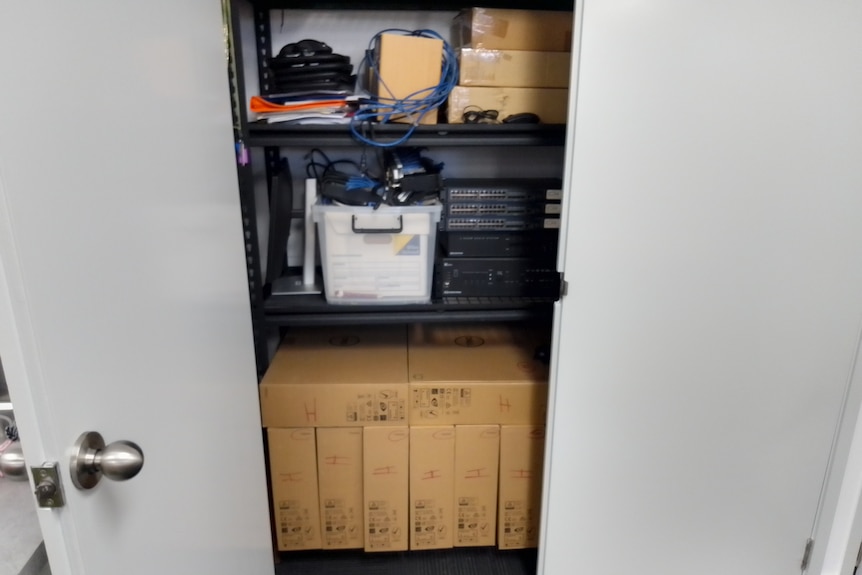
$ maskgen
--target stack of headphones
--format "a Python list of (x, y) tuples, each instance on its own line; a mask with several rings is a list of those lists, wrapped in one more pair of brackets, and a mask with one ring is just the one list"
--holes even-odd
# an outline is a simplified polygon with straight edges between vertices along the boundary
[(355, 87), (356, 77), (353, 73), (353, 67), (348, 56), (334, 54), (332, 48), (320, 41), (308, 39), (285, 45), (276, 56), (270, 59), (269, 65), (272, 75), (272, 93), (284, 95), (307, 94), (351, 94)]

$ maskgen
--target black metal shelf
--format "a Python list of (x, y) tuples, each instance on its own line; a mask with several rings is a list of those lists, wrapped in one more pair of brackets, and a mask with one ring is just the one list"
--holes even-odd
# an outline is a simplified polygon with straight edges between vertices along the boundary
[(459, 575), (536, 575), (538, 553), (537, 549), (515, 550), (501, 550), (491, 547), (475, 547), (440, 550), (381, 553), (367, 553), (352, 550), (298, 551), (279, 553), (280, 562), (276, 566), (275, 575), (423, 575), (432, 574)]
[[(455, 11), (475, 5), (461, 0), (365, 0), (361, 1), (351, 0), (251, 0), (251, 4), (257, 8), (270, 9), (304, 9), (327, 10), (382, 10)], [(572, 11), (574, 6), (574, 0), (487, 0), (480, 3), (481, 7), (488, 8)]]
[(375, 305), (335, 304), (328, 303), (322, 294), (314, 295), (277, 295), (268, 297), (264, 303), (264, 314), (266, 323), (272, 326), (329, 325), (353, 325), (373, 323), (382, 324), (505, 321), (521, 321), (551, 318), (553, 311), (553, 300), (541, 298), (447, 298), (426, 304), (395, 304)]
[[(418, 127), (409, 140), (409, 145), (428, 147), (435, 146), (460, 147), (483, 146), (563, 146), (565, 141), (566, 126), (555, 124), (496, 124), (439, 124)], [(347, 125), (301, 125), (255, 122), (249, 124), (246, 145), (264, 147), (272, 146), (337, 147), (360, 145), (353, 139)], [(375, 138), (385, 141), (389, 139), (395, 140), (406, 133), (410, 126), (401, 124), (374, 124), (371, 132)]]

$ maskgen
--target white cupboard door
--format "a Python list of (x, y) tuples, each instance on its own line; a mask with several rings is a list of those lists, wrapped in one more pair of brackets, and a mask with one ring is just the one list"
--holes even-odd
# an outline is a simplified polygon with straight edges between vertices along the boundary
[(726, 2), (583, 0), (575, 8), (579, 57), (567, 172), (568, 216), (564, 266), (569, 291), (560, 304), (545, 531), (541, 562), (545, 573), (617, 574), (634, 572), (666, 575), (715, 574), (786, 575), (799, 572), (806, 542), (814, 530), (830, 449), (856, 354), (862, 311), (862, 75), (862, 4), (842, 1), (732, 0)]
[[(3, 2), (0, 6), (0, 327), (0, 347), (28, 464), (58, 461), (67, 503), (62, 509), (38, 511), (54, 575), (151, 575), (159, 573), (262, 574), (273, 572), (265, 472), (233, 141), (221, 2), (153, 2)], [(69, 451), (84, 431), (99, 431), (107, 441), (130, 440), (141, 446), (146, 460), (139, 476), (121, 483), (104, 478), (92, 491), (76, 490), (69, 477)]]

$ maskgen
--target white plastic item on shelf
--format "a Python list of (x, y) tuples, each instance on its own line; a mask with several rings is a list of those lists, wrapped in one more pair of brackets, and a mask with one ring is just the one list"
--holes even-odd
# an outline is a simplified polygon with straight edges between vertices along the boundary
[(325, 295), (328, 302), (338, 304), (389, 304), (426, 303), (430, 300), (437, 225), (443, 208), (439, 205), (393, 207), (389, 206), (373, 207), (341, 206), (316, 204), (312, 208), (314, 220), (317, 224), (321, 251)]

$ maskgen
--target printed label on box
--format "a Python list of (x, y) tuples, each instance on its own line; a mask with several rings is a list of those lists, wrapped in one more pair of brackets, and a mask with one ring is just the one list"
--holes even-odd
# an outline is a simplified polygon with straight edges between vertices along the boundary
[(479, 497), (459, 497), (457, 504), (457, 540), (459, 544), (467, 546), (479, 544), (492, 534), (495, 527), (489, 519), (489, 515), (494, 510), (489, 510)]
[(303, 506), (301, 502), (297, 500), (281, 500), (278, 504), (278, 511), (279, 527), (281, 535), (281, 543), (283, 547), (292, 548), (305, 548), (314, 538), (313, 527), (309, 524), (311, 520), (310, 512), (308, 508)]
[(446, 511), (433, 499), (423, 499), (414, 501), (413, 528), (415, 533), (414, 542), (414, 548), (433, 548), (438, 546), (440, 541), (448, 541), (448, 534), (445, 522)]
[(412, 390), (412, 397), (414, 409), (420, 409), (420, 418), (432, 420), (441, 416), (447, 416), (460, 415), (463, 408), (470, 408), (472, 400), (472, 389), (467, 387), (444, 387), (439, 388), (417, 388)]
[(326, 499), (323, 504), (324, 540), (328, 546), (334, 546), (345, 547), (352, 544), (356, 545), (360, 540), (360, 533), (356, 526), (362, 519), (357, 517), (357, 511), (354, 507), (347, 505), (343, 499)]
[(406, 421), (407, 415), (405, 399), (397, 397), (397, 391), (383, 391), (375, 393), (360, 394), (355, 402), (351, 402), (346, 405), (346, 421), (352, 423), (392, 422)]
[(366, 511), (368, 530), (366, 534), (366, 547), (370, 549), (384, 549), (397, 548), (403, 535), (398, 527), (399, 519), (397, 509), (390, 507), (386, 500), (373, 500), (368, 502), (368, 507)]
[(502, 538), (499, 544), (499, 548), (517, 548), (530, 547), (535, 545), (536, 534), (533, 527), (537, 524), (532, 515), (534, 511), (523, 501), (505, 501), (502, 507), (503, 513), (498, 519), (502, 524)]

